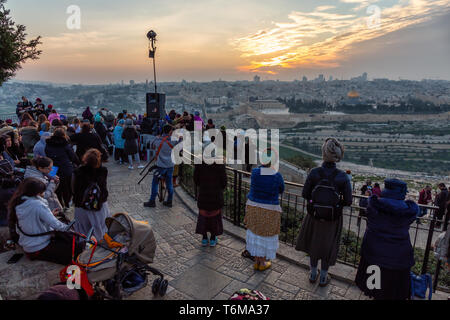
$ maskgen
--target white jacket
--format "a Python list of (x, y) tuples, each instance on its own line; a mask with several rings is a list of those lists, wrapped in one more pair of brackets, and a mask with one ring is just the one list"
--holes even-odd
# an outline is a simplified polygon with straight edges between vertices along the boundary
[[(56, 230), (60, 231), (64, 230), (67, 226), (55, 218), (48, 206), (48, 202), (41, 197), (30, 197), (24, 196), (21, 198), (27, 201), (17, 206), (16, 207), (16, 214), (20, 228), (26, 233), (30, 235), (38, 234)], [(23, 250), (28, 253), (32, 253), (40, 250), (46, 247), (50, 243), (51, 235), (48, 235), (36, 237), (31, 237), (24, 235), (17, 227), (19, 236), (19, 245), (22, 246)]]

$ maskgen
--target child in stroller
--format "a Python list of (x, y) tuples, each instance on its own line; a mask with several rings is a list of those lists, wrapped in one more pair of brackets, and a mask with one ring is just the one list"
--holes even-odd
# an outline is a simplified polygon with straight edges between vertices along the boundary
[[(146, 286), (148, 282), (148, 272), (160, 277), (154, 280), (152, 287), (153, 294), (165, 295), (168, 285), (168, 281), (164, 279), (164, 275), (156, 269), (147, 265), (153, 262), (156, 249), (156, 242), (152, 229), (147, 223), (134, 220), (125, 213), (118, 213), (105, 220), (108, 230), (103, 239), (98, 242), (92, 235), (92, 229), (86, 236), (73, 232), (75, 244), (75, 237), (83, 237), (87, 244), (87, 249), (82, 252), (72, 264), (76, 266), (80, 272), (81, 286), (90, 299), (108, 299), (119, 300), (132, 294)], [(70, 271), (74, 268), (68, 265), (60, 273), (61, 281), (67, 282), (70, 276), (71, 280), (76, 276)], [(73, 226), (74, 220), (69, 227)]]

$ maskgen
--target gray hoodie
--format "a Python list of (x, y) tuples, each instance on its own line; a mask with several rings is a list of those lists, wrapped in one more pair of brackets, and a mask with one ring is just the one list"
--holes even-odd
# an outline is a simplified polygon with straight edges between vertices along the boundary
[[(20, 228), (26, 233), (31, 235), (43, 233), (55, 230), (62, 231), (68, 226), (56, 219), (50, 210), (47, 201), (39, 196), (35, 197), (30, 197), (24, 196), (21, 198), (26, 201), (16, 207), (16, 214)], [(20, 230), (16, 230), (20, 236), (19, 243), (25, 252), (32, 253), (43, 249), (50, 243), (51, 235), (33, 237), (25, 236)]]
[(41, 134), (40, 141), (38, 141), (35, 145), (33, 149), (34, 156), (35, 158), (42, 157), (46, 157), (45, 151), (46, 143), (46, 139), (47, 139), (52, 135), (48, 132), (45, 132)]
[(51, 211), (58, 209), (61, 211), (63, 210), (61, 203), (59, 201), (57, 196), (55, 192), (58, 186), (54, 181), (50, 179), (37, 169), (34, 167), (29, 166), (26, 169), (24, 176), (24, 178), (35, 178), (43, 182), (46, 186), (46, 190), (44, 194), (44, 199), (48, 200), (48, 205)]
[[(165, 142), (162, 146), (157, 160), (155, 165), (161, 168), (169, 168), (174, 167), (174, 163), (172, 161), (172, 148)], [(152, 146), (155, 149), (155, 155), (163, 139), (169, 135), (165, 134), (164, 134), (160, 137), (158, 137), (153, 141)], [(174, 147), (180, 142), (178, 141), (172, 141), (170, 137), (166, 140)]]

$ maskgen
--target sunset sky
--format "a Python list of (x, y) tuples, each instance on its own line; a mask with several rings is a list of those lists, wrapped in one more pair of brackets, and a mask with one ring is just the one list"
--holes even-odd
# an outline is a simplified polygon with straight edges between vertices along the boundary
[[(163, 1), (147, 0), (8, 0), (7, 5), (15, 22), (26, 25), (30, 37), (39, 35), (43, 36), (42, 55), (39, 60), (26, 63), (15, 79), (88, 84), (151, 80), (153, 76), (150, 59), (148, 58), (146, 32), (152, 28), (158, 33), (157, 69), (159, 81), (198, 81), (251, 79), (256, 73), (265, 79), (295, 80), (304, 76), (315, 77), (320, 73), (346, 79), (368, 71), (369, 78), (383, 77), (421, 80), (425, 78), (450, 80), (450, 0), (337, 0), (333, 1), (307, 0), (167, 0)], [(81, 10), (81, 30), (69, 30), (65, 24), (70, 15), (65, 12), (70, 5), (78, 5)], [(379, 25), (374, 18), (378, 7), (380, 11)]]

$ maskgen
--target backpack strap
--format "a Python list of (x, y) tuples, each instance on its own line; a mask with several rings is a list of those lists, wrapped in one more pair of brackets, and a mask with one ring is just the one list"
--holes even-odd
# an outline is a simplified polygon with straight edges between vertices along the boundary
[(155, 156), (155, 159), (157, 159), (164, 143), (167, 143), (172, 150), (174, 148), (172, 144), (168, 141), (168, 136), (167, 136), (163, 138), (159, 146)]
[(31, 237), (38, 237), (43, 236), (50, 235), (55, 233), (55, 231), (50, 231), (38, 234), (31, 235), (24, 232), (17, 221), (17, 223), (16, 224), (20, 232), (26, 236)]

